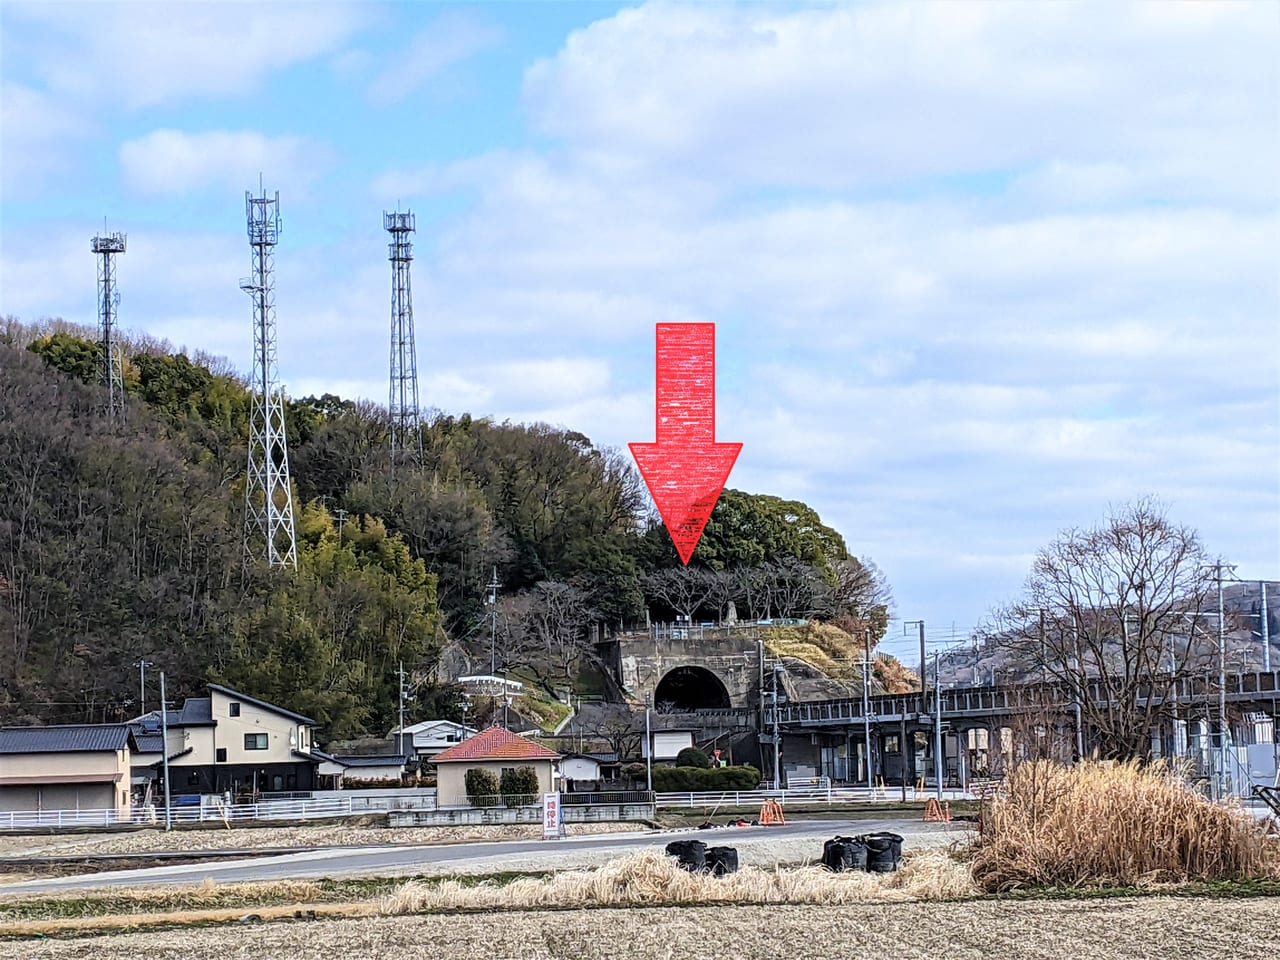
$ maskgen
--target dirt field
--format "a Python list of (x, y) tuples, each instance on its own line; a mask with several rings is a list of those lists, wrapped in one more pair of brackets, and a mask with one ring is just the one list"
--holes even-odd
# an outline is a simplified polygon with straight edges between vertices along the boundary
[[(512, 825), (391, 828), (356, 825), (331, 825), (162, 831), (154, 830), (68, 835), (0, 835), (0, 857), (120, 854), (162, 851), (183, 851), (371, 845), (381, 846), (528, 839), (542, 837), (541, 823)], [(635, 830), (641, 827), (633, 823), (586, 823), (568, 825), (567, 832), (571, 836)]]
[(666, 960), (713, 955), (738, 960), (828, 960), (922, 958), (973, 960), (1087, 957), (1102, 960), (1163, 960), (1192, 954), (1199, 959), (1274, 960), (1280, 903), (1273, 899), (1218, 901), (1195, 898), (1149, 897), (1144, 898), (1042, 902), (991, 901), (827, 907), (723, 907), (463, 914), (246, 925), (100, 937), (85, 940), (0, 942), (3, 960), (190, 960), (207, 957), (222, 960), (316, 960), (338, 956), (387, 960), (476, 960)]

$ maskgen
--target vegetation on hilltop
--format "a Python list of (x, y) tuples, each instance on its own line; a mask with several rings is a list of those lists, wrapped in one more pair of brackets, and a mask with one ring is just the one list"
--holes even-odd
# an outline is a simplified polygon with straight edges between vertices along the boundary
[[(628, 457), (570, 430), (440, 414), (423, 425), (424, 464), (390, 470), (385, 413), (378, 405), (327, 395), (285, 402), (297, 520), (299, 565), (296, 573), (245, 567), (242, 552), (244, 470), (251, 403), (243, 378), (217, 357), (189, 356), (145, 337), (124, 342), (125, 418), (114, 424), (105, 418), (98, 378), (100, 351), (90, 331), (56, 321), (27, 326), (9, 318), (0, 329), (0, 722), (119, 720), (137, 713), (137, 663), (144, 659), (168, 674), (172, 698), (196, 694), (212, 678), (317, 718), (323, 738), (385, 732), (395, 722), (398, 663), (410, 672), (418, 704), (460, 720), (457, 691), (437, 683), (443, 658), (488, 670), (491, 641), (500, 666), (553, 691), (602, 674), (594, 641), (646, 617), (787, 617), (840, 618), (856, 634), (882, 635), (889, 601), (887, 585), (874, 565), (851, 556), (842, 537), (802, 503), (726, 490), (689, 568), (681, 565)], [(486, 604), (494, 572), (499, 582), (497, 608)]]

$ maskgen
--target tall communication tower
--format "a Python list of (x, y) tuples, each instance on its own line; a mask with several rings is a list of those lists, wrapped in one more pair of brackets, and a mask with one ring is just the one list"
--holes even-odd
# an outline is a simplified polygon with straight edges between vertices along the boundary
[(269, 199), (260, 185), (261, 197), (246, 192), (247, 231), (252, 253), (253, 276), (240, 280), (240, 287), (252, 297), (255, 340), (251, 386), (253, 397), (248, 454), (244, 536), (246, 563), (261, 559), (271, 566), (296, 567), (296, 545), (282, 391), (278, 383), (273, 275), (273, 260), (280, 229), (278, 191)]
[(116, 338), (116, 315), (120, 299), (115, 282), (115, 256), (126, 251), (126, 235), (118, 232), (107, 234), (94, 236), (91, 241), (91, 250), (98, 258), (98, 308), (101, 344), (101, 380), (108, 392), (106, 412), (110, 420), (117, 420), (123, 415), (124, 395), (120, 346)]
[(384, 213), (384, 227), (391, 235), (389, 259), (392, 265), (392, 283), (389, 410), (390, 418), (390, 440), (392, 465), (404, 460), (422, 463), (422, 452), (410, 270), (412, 247), (409, 235), (416, 231), (413, 212)]

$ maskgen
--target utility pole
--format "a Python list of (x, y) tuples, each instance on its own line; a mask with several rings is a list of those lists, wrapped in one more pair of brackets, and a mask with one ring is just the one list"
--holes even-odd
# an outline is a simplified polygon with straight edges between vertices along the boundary
[(140, 673), (140, 686), (139, 715), (145, 714), (145, 671), (147, 667), (156, 665), (152, 662), (141, 659), (134, 664), (139, 667)]
[(399, 720), (399, 749), (402, 757), (408, 757), (404, 744), (405, 730), (405, 706), (406, 698), (405, 671), (401, 660), (398, 671), (398, 698)]
[(334, 510), (334, 516), (338, 523), (338, 535), (339, 547), (342, 543), (342, 533), (344, 522), (348, 515), (348, 511), (341, 508), (339, 508)]
[(653, 789), (652, 780), (652, 753), (653, 747), (650, 724), (651, 695), (646, 691), (644, 699), (645, 707), (645, 747), (647, 791), (651, 794)]
[(161, 709), (163, 776), (164, 781), (165, 825), (166, 832), (172, 829), (172, 817), (170, 791), (169, 751), (167, 736), (167, 706), (165, 673), (161, 670), (160, 677), (160, 687)]
[(943, 780), (945, 769), (945, 758), (943, 752), (940, 663), (940, 651), (935, 651), (935, 772), (937, 779), (936, 799), (942, 801)]
[(488, 586), (490, 591), (488, 602), (491, 609), (491, 676), (496, 676), (496, 599), (497, 591), (500, 585), (496, 577), (496, 564), (493, 568), (491, 580)]
[(866, 628), (863, 667), (863, 706), (864, 728), (864, 758), (867, 787), (870, 796), (873, 790), (872, 755), (870, 728), (870, 715), (869, 711), (870, 703), (870, 652), (871, 632), (870, 628)]
[(774, 791), (780, 790), (780, 745), (778, 683), (778, 676), (781, 664), (775, 663), (773, 673), (773, 769)]

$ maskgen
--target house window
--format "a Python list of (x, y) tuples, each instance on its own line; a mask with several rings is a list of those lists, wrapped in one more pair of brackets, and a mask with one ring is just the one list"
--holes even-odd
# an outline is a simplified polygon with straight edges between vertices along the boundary
[(884, 752), (896, 754), (900, 752), (900, 745), (898, 735), (890, 735), (885, 737), (884, 744)]
[(216, 748), (215, 757), (216, 762), (226, 762), (227, 758), (227, 752), (226, 748)]
[(252, 733), (244, 735), (244, 746), (245, 750), (264, 750), (268, 749), (268, 734), (264, 733)]
[(229, 717), (239, 717), (240, 713), (241, 703), (233, 701), (229, 703), (228, 713)]

